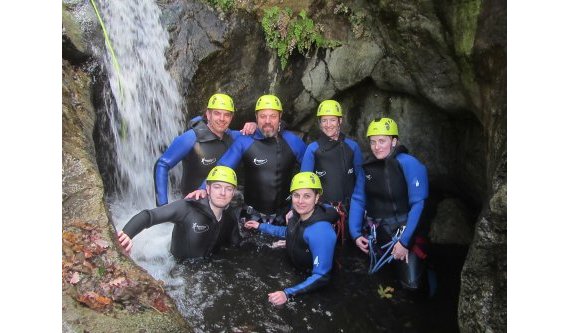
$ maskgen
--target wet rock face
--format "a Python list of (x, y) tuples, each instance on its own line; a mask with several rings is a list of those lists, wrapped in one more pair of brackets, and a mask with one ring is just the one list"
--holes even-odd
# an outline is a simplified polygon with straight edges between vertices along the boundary
[[(192, 23), (202, 27), (210, 27), (192, 38), (201, 38), (202, 34), (214, 36), (208, 41), (196, 46), (199, 50), (181, 52), (174, 46), (169, 53), (174, 61), (208, 50), (192, 76), (188, 70), (171, 73), (183, 77), (179, 81), (189, 83), (179, 88), (186, 94), (189, 114), (194, 115), (202, 111), (208, 97), (214, 92), (223, 91), (234, 97), (238, 110), (232, 126), (237, 129), (245, 120), (253, 120), (253, 106), (258, 95), (271, 92), (277, 94), (283, 102), (285, 110), (283, 116), (292, 129), (308, 134), (307, 139), (313, 140), (318, 132), (314, 116), (318, 103), (325, 99), (337, 99), (344, 108), (343, 131), (357, 140), (366, 154), (368, 150), (365, 134), (369, 122), (380, 115), (394, 118), (399, 124), (402, 142), (428, 167), (431, 193), (436, 197), (455, 197), (458, 201), (451, 210), (443, 204), (438, 218), (449, 221), (452, 216), (460, 216), (463, 220), (462, 227), (450, 232), (461, 243), (473, 242), (463, 275), (462, 299), (470, 299), (460, 304), (461, 328), (469, 332), (471, 317), (494, 328), (505, 327), (506, 304), (501, 301), (506, 294), (499, 286), (506, 285), (506, 267), (500, 266), (504, 259), (497, 259), (494, 275), (490, 273), (482, 259), (492, 250), (495, 256), (506, 258), (501, 224), (506, 211), (506, 204), (498, 193), (506, 193), (506, 181), (498, 180), (499, 186), (491, 185), (497, 165), (501, 163), (506, 147), (506, 80), (491, 78), (505, 71), (506, 65), (500, 55), (505, 50), (506, 27), (502, 27), (498, 17), (503, 14), (500, 2), (490, 2), (482, 6), (480, 1), (448, 1), (443, 2), (381, 1), (376, 4), (350, 3), (352, 13), (366, 13), (362, 22), (363, 28), (358, 34), (348, 17), (333, 13), (334, 5), (324, 2), (314, 5), (310, 14), (335, 25), (324, 34), (343, 42), (339, 48), (314, 51), (308, 59), (294, 54), (285, 70), (279, 70), (274, 51), (265, 48), (261, 29), (251, 13), (239, 10), (226, 14), (223, 21), (215, 15), (200, 15), (193, 18), (217, 21)], [(498, 213), (485, 218), (481, 207), (488, 206), (491, 198), (491, 205)], [(171, 33), (174, 41), (188, 35), (181, 26)], [(479, 318), (486, 312), (493, 318), (488, 321)], [(454, 237), (433, 236), (440, 240)], [(474, 216), (480, 216), (476, 226)], [(478, 311), (491, 308), (495, 311)]]

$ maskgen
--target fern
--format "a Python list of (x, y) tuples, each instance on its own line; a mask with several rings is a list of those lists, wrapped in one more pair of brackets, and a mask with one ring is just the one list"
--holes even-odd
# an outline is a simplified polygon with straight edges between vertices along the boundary
[(312, 19), (308, 17), (306, 11), (301, 11), (296, 17), (288, 6), (281, 10), (279, 7), (272, 7), (265, 10), (262, 20), (262, 27), (264, 31), (267, 45), (271, 48), (276, 50), (281, 64), (281, 69), (285, 68), (294, 49), (304, 56), (308, 56), (313, 46), (317, 48), (339, 46), (340, 42), (326, 39), (321, 35), (322, 28), (320, 25), (316, 25)]

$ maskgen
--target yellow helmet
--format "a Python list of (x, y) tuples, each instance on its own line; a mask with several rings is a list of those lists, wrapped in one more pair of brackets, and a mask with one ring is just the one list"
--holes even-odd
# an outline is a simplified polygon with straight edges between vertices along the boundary
[(342, 116), (342, 109), (340, 105), (337, 101), (333, 100), (326, 100), (322, 102), (321, 102), (318, 108), (317, 115), (317, 117), (330, 115), (331, 116), (343, 117)]
[(396, 123), (393, 119), (389, 118), (382, 118), (378, 120), (373, 120), (370, 124), (368, 128), (366, 136), (369, 137), (375, 135), (398, 136), (398, 127)]
[(290, 188), (290, 193), (298, 189), (316, 189), (321, 194), (323, 193), (321, 182), (319, 178), (315, 173), (311, 172), (300, 172), (293, 177)]
[(212, 95), (209, 100), (207, 107), (209, 109), (215, 109), (224, 110), (228, 111), (233, 112), (235, 111), (233, 99), (228, 95), (220, 93), (219, 93)]
[(283, 110), (282, 105), (278, 97), (274, 95), (264, 95), (258, 98), (255, 109), (256, 112), (260, 110), (269, 109), (278, 110), (276, 111), (282, 112)]
[(225, 166), (216, 166), (212, 168), (207, 177), (206, 180), (208, 183), (213, 182), (218, 182), (216, 181), (224, 182), (228, 183), (237, 187), (237, 178), (236, 174), (233, 169)]

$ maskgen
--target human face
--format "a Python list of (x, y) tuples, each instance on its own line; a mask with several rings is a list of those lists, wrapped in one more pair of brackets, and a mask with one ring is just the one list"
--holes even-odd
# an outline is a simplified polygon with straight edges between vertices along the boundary
[(213, 133), (220, 137), (223, 136), (224, 131), (228, 128), (231, 121), (233, 117), (233, 112), (228, 111), (224, 110), (212, 109), (208, 109), (206, 113), (206, 117), (208, 122), (208, 126)]
[(214, 206), (218, 208), (224, 208), (229, 205), (232, 199), (235, 190), (234, 186), (228, 183), (222, 182), (213, 182), (206, 186), (206, 190), (209, 196), (210, 203)]
[(340, 126), (342, 122), (342, 118), (335, 116), (321, 116), (319, 120), (319, 124), (321, 129), (326, 136), (334, 140), (338, 139), (340, 132)]
[(374, 135), (369, 137), (370, 145), (372, 152), (377, 159), (383, 159), (387, 157), (390, 153), (392, 149), (397, 144), (397, 139), (389, 136), (379, 135)]
[(272, 137), (276, 135), (278, 131), (280, 118), (281, 114), (278, 110), (266, 109), (264, 110), (260, 110), (256, 113), (257, 125), (262, 132), (265, 137)]
[(312, 213), (319, 198), (319, 195), (312, 189), (299, 189), (292, 192), (292, 202), (293, 208), (300, 216), (302, 220), (306, 220)]

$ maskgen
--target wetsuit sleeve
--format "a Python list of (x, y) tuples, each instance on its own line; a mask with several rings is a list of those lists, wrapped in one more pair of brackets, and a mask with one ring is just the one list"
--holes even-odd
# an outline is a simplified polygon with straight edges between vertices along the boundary
[(362, 173), (361, 179), (357, 178), (357, 179), (351, 199), (350, 209), (349, 214), (349, 231), (352, 238), (354, 240), (361, 236), (362, 236), (362, 225), (364, 217), (365, 203), (366, 200), (364, 178), (364, 171), (361, 167)]
[(334, 252), (336, 241), (336, 235), (330, 223), (321, 221), (314, 224), (306, 228), (303, 236), (305, 241), (309, 246), (313, 261), (313, 265), (312, 274), (304, 281), (294, 286), (285, 289), (284, 292), (288, 297), (309, 292), (319, 288), (329, 283), (330, 279), (330, 274), (333, 264)]
[[(190, 124), (196, 123), (202, 120), (203, 120), (203, 119), (202, 115), (197, 115), (199, 116), (196, 116), (190, 120)], [(205, 119), (204, 121), (206, 121)]]
[(265, 234), (268, 234), (277, 237), (281, 238), (285, 238), (286, 234), (286, 231), (287, 227), (285, 226), (278, 226), (266, 223), (260, 223), (259, 227), (259, 231)]
[(241, 208), (235, 207), (232, 212), (233, 219), (232, 222), (232, 230), (230, 238), (230, 242), (231, 246), (236, 247), (240, 244), (241, 238), (241, 236), (239, 232), (239, 226), (238, 222), (241, 210)]
[(318, 147), (318, 142), (314, 142), (310, 144), (309, 145), (306, 150), (303, 157), (300, 170), (302, 172), (314, 172), (314, 164), (315, 166), (314, 154)]
[[(221, 157), (217, 164), (218, 165), (226, 166), (236, 170), (240, 162), (244, 152), (250, 147), (254, 140), (249, 136), (245, 136), (241, 135), (236, 138), (226, 152)], [(206, 189), (206, 184), (205, 179), (199, 188), (202, 189)]]
[(228, 130), (228, 133), (233, 140), (236, 140), (239, 136), (244, 135), (238, 130)]
[(170, 222), (177, 223), (183, 219), (187, 211), (187, 204), (184, 199), (178, 200), (166, 205), (149, 210), (143, 210), (131, 218), (123, 228), (122, 231), (128, 235), (131, 239), (143, 230), (152, 226), (166, 222)]
[(429, 193), (427, 170), (425, 166), (415, 158), (407, 154), (400, 154), (395, 158), (397, 158), (403, 171), (404, 176), (406, 180), (408, 191), (410, 210), (408, 213), (408, 219), (406, 224), (406, 228), (400, 239), (400, 243), (407, 248), (409, 248), (410, 242), (417, 227), (424, 206), (424, 202), (427, 198)]
[(189, 130), (174, 139), (172, 143), (160, 158), (156, 161), (154, 168), (154, 179), (156, 202), (157, 207), (168, 203), (168, 171), (178, 164), (192, 149), (196, 141), (196, 136), (194, 130)]
[(306, 145), (301, 139), (291, 132), (287, 131), (284, 131), (282, 135), (284, 139), (288, 144), (296, 157), (298, 163), (301, 165), (304, 154), (307, 147)]

